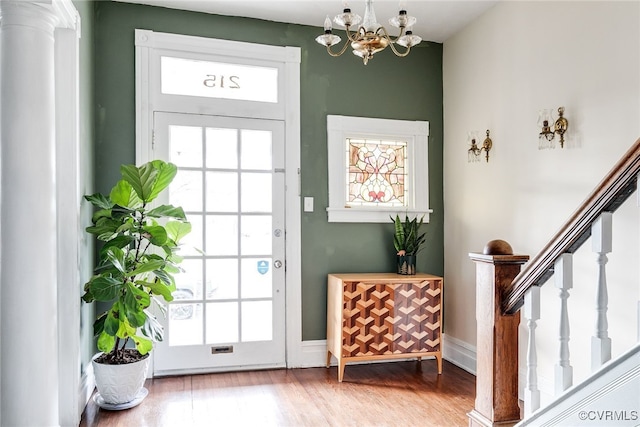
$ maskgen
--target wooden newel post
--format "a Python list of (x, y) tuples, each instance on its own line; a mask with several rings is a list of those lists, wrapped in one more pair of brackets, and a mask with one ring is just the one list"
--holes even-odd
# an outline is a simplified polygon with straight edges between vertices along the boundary
[(469, 414), (469, 427), (486, 426), (512, 426), (520, 420), (520, 409), (518, 403), (518, 327), (520, 319), (519, 312), (513, 315), (503, 315), (501, 307), (502, 301), (506, 291), (529, 257), (520, 255), (513, 255), (513, 250), (507, 242), (500, 240), (493, 240), (486, 245), (482, 254), (474, 253), (469, 254), (471, 259), (476, 263), (476, 299), (477, 345), (476, 394), (475, 407)]

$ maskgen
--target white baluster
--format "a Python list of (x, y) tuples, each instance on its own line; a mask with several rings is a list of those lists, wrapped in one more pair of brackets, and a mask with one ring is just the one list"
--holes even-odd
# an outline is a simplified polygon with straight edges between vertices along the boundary
[(555, 395), (557, 396), (561, 394), (572, 385), (573, 377), (573, 369), (570, 363), (570, 353), (569, 348), (570, 332), (570, 328), (568, 312), (568, 304), (569, 290), (573, 285), (573, 277), (572, 254), (562, 254), (556, 262), (554, 269), (555, 285), (559, 290), (559, 294), (561, 305), (560, 309), (559, 338), (560, 343), (559, 350), (559, 358), (558, 362), (555, 366)]
[(536, 411), (540, 406), (540, 392), (537, 385), (537, 353), (535, 335), (537, 325), (536, 323), (540, 316), (540, 287), (534, 286), (529, 289), (525, 295), (525, 300), (523, 310), (524, 316), (528, 319), (527, 324), (529, 331), (527, 355), (527, 373), (526, 384), (524, 392), (524, 399), (525, 417)]
[(608, 298), (605, 266), (608, 260), (606, 253), (612, 252), (612, 213), (606, 211), (592, 224), (592, 250), (598, 254), (597, 260), (599, 268), (598, 282), (596, 293), (596, 320), (594, 336), (592, 336), (591, 345), (592, 354), (591, 363), (592, 371), (598, 370), (600, 366), (611, 358), (611, 340), (608, 336), (608, 327), (607, 314)]

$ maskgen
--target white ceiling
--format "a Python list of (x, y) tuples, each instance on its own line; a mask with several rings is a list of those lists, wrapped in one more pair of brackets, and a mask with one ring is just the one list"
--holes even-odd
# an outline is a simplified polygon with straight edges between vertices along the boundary
[[(116, 0), (132, 3), (136, 3), (216, 14), (255, 18), (279, 22), (301, 24), (322, 27), (326, 15), (332, 17), (341, 12), (344, 6), (342, 0), (291, 0), (287, 1), (255, 0), (251, 1), (239, 0)], [(417, 17), (417, 24), (413, 27), (414, 34), (420, 35), (425, 41), (443, 42), (500, 0), (451, 0), (445, 1), (409, 0), (405, 2), (408, 14)], [(378, 22), (388, 27), (388, 19), (397, 14), (399, 1), (378, 0), (373, 3)], [(364, 12), (364, 0), (351, 0), (349, 4), (353, 12), (363, 16)], [(395, 36), (394, 27), (388, 30)]]

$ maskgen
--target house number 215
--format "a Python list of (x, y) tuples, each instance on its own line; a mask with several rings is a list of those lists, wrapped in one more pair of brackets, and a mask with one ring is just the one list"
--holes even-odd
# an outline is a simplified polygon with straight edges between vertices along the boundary
[(207, 75), (203, 83), (206, 87), (214, 87), (236, 89), (240, 88), (239, 80), (239, 76), (230, 76), (218, 75), (220, 76), (212, 75)]

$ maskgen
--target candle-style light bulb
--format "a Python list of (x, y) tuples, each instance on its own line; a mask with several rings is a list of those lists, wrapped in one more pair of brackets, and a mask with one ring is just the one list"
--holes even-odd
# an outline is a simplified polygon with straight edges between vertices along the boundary
[(331, 33), (332, 29), (332, 25), (331, 20), (328, 15), (327, 16), (324, 22), (324, 29), (325, 33)]
[(402, 11), (406, 11), (406, 7), (407, 1), (405, 0), (400, 0), (399, 3), (399, 10)]

